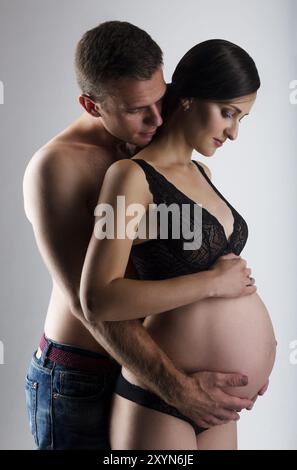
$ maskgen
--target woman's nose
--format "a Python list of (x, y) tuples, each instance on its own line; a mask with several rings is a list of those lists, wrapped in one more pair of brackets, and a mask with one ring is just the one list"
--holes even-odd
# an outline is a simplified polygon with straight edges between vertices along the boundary
[(225, 133), (230, 140), (235, 140), (237, 138), (238, 134), (238, 123), (236, 120), (232, 125), (228, 126), (225, 131)]

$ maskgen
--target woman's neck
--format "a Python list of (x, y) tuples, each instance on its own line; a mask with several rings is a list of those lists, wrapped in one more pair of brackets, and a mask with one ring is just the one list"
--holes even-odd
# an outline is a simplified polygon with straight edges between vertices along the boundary
[(159, 164), (163, 166), (178, 165), (188, 165), (191, 161), (193, 149), (187, 142), (183, 131), (183, 127), (180, 123), (177, 114), (176, 118), (173, 117), (170, 121), (161, 128), (159, 134), (146, 149), (149, 153), (153, 160), (157, 159)]

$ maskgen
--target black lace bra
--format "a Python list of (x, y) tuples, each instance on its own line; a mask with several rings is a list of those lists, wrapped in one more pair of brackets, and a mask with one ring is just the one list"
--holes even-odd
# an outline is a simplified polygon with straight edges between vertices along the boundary
[[(227, 240), (224, 228), (215, 216), (202, 207), (201, 243), (199, 249), (184, 249), (184, 243), (190, 241), (182, 236), (182, 229), (180, 238), (171, 237), (171, 221), (169, 216), (168, 223), (168, 239), (163, 239), (158, 232), (157, 237), (132, 246), (131, 253), (131, 258), (140, 279), (147, 280), (161, 280), (206, 270), (211, 267), (220, 256), (232, 252), (239, 256), (245, 245), (248, 235), (248, 228), (244, 219), (228, 202), (215, 187), (201, 166), (193, 160), (203, 175), (214, 190), (225, 202), (231, 210), (234, 219), (233, 232)], [(133, 159), (144, 171), (155, 205), (164, 204), (168, 206), (176, 203), (180, 208), (184, 203), (190, 207), (189, 228), (193, 233), (195, 229), (194, 206), (198, 205), (183, 193), (146, 161), (141, 159)]]

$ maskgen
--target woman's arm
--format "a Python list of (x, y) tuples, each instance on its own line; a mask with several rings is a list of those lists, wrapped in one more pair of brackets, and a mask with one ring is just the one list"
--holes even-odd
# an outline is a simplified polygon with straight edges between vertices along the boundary
[(160, 281), (146, 281), (124, 278), (131, 250), (133, 239), (126, 236), (126, 228), (130, 225), (130, 230), (133, 216), (125, 216), (121, 222), (122, 234), (117, 232), (117, 225), (119, 221), (117, 196), (124, 196), (122, 200), (124, 211), (132, 204), (140, 204), (146, 210), (150, 200), (149, 190), (144, 190), (147, 184), (142, 170), (133, 161), (123, 160), (113, 164), (106, 173), (99, 199), (98, 204), (107, 204), (113, 209), (114, 215), (113, 219), (115, 236), (109, 239), (105, 237), (101, 239), (100, 217), (96, 218), (95, 228), (87, 252), (81, 278), (80, 296), (83, 309), (87, 319), (92, 320), (96, 319), (112, 321), (135, 319), (173, 309), (214, 295), (214, 279), (216, 275), (215, 271), (207, 271)]

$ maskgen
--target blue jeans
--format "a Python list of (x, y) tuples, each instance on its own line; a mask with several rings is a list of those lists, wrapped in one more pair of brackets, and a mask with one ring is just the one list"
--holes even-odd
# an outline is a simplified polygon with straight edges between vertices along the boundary
[[(110, 450), (108, 425), (111, 400), (116, 379), (120, 371), (120, 366), (114, 361), (110, 359), (110, 368), (99, 371), (96, 375), (69, 368), (47, 359), (47, 347), (39, 359), (33, 354), (26, 379), (26, 400), (31, 432), (34, 437), (35, 443), (38, 449), (83, 449)], [(48, 341), (48, 345), (52, 344), (64, 350), (78, 353), (84, 350)], [(87, 352), (95, 357), (100, 355), (95, 353)]]

